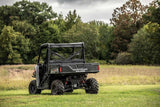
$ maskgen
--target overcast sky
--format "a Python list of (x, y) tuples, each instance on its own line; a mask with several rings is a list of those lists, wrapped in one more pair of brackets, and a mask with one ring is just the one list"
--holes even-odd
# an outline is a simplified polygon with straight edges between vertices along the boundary
[[(69, 10), (73, 10), (76, 9), (77, 13), (78, 14), (80, 15), (83, 22), (86, 22), (94, 20), (103, 21), (107, 23), (111, 22), (109, 20), (112, 16), (113, 10), (118, 7), (121, 7), (127, 0), (28, 0), (30, 1), (34, 1), (45, 2), (51, 6), (52, 6), (53, 10), (58, 13), (62, 13), (65, 17)], [(0, 0), (0, 5), (11, 5), (17, 1), (22, 1), (20, 0)], [(152, 0), (140, 0), (143, 5), (148, 5)]]

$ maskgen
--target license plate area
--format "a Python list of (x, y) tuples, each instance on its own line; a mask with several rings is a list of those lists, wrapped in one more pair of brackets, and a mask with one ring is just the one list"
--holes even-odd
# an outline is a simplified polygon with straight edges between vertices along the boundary
[(85, 72), (85, 70), (76, 70), (76, 72)]

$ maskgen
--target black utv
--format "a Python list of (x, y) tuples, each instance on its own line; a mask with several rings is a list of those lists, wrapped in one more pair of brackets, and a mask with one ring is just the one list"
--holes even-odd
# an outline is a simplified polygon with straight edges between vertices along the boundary
[(82, 88), (86, 90), (84, 91), (87, 93), (93, 94), (97, 94), (99, 89), (98, 83), (95, 78), (91, 78), (87, 79), (87, 74), (90, 73), (98, 73), (99, 71), (99, 64), (97, 63), (86, 63), (85, 60), (85, 53), (84, 44), (85, 43), (82, 42), (78, 43), (45, 43), (41, 45), (38, 59), (38, 63), (35, 67), (35, 70), (32, 77), (36, 78), (36, 80), (32, 80), (29, 85), (29, 93), (32, 94), (40, 94), (42, 90), (47, 89), (51, 89), (51, 94), (54, 95), (61, 95), (65, 92), (73, 92), (74, 89), (78, 89)]

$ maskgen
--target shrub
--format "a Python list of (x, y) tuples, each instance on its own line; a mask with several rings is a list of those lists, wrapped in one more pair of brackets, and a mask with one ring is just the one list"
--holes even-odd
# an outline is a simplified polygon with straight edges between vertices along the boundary
[(130, 53), (124, 52), (123, 53), (119, 53), (117, 57), (116, 58), (116, 62), (115, 60), (116, 64), (132, 64), (131, 55)]
[(131, 43), (129, 45), (129, 51), (132, 55), (132, 58), (135, 64), (160, 64), (160, 53), (159, 55), (160, 51), (160, 25), (156, 23), (149, 23), (146, 25), (141, 29), (137, 32), (138, 33), (134, 35), (132, 41), (131, 39)]
[(86, 62), (93, 63), (106, 64), (106, 60), (102, 60), (94, 59), (88, 60), (90, 59), (86, 59)]

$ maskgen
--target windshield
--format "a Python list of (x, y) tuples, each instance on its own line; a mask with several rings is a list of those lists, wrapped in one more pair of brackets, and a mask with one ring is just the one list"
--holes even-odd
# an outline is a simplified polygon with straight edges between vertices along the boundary
[(83, 55), (82, 51), (83, 52), (81, 47), (59, 47), (57, 48), (50, 48), (50, 53), (51, 51), (50, 56), (50, 60), (53, 61), (82, 61), (84, 59)]

